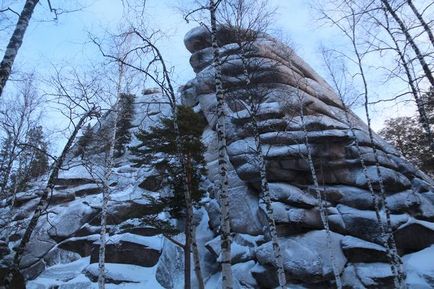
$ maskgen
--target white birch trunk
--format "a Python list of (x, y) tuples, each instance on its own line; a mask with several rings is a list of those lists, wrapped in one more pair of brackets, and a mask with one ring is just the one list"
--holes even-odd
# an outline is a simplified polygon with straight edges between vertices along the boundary
[(368, 129), (370, 141), (375, 161), (376, 171), (378, 178), (378, 182), (380, 189), (380, 193), (379, 195), (381, 210), (385, 215), (386, 219), (385, 221), (386, 225), (385, 228), (386, 232), (387, 242), (391, 251), (392, 256), (392, 260), (396, 269), (396, 272), (394, 272), (394, 280), (396, 288), (405, 289), (406, 287), (405, 278), (406, 280), (405, 274), (402, 267), (402, 262), (398, 254), (396, 245), (393, 234), (390, 213), (386, 200), (386, 195), (383, 178), (380, 168), (380, 164), (377, 150), (374, 143), (373, 134), (371, 126), (371, 121), (368, 108), (368, 99), (366, 96), (365, 103), (365, 111), (367, 119)]
[[(380, 194), (378, 195), (381, 209), (384, 213), (386, 218), (385, 222), (386, 226), (385, 227), (387, 240), (392, 256), (392, 262), (396, 269), (394, 273), (394, 279), (395, 287), (401, 289), (405, 289), (406, 285), (405, 281), (406, 277), (402, 267), (402, 262), (398, 254), (393, 234), (390, 216), (390, 211), (387, 205), (386, 196), (382, 174), (380, 168), (380, 164), (377, 151), (374, 140), (368, 104), (369, 104), (368, 85), (360, 53), (354, 38), (352, 40), (354, 52), (357, 58), (357, 64), (363, 84), (364, 92), (364, 107), (367, 120), (368, 132), (371, 146), (374, 157), (378, 182), (380, 189)], [(381, 0), (384, 2), (391, 8), (386, 0)], [(392, 9), (392, 13), (396, 14)]]
[(410, 7), (413, 12), (416, 16), (419, 21), (427, 34), (434, 49), (434, 35), (428, 24), (424, 19), (422, 15), (417, 9), (414, 4), (412, 0), (407, 0), (407, 3)]
[(228, 186), (227, 165), (226, 136), (225, 119), (226, 121), (225, 109), (224, 88), (223, 90), (220, 53), (217, 38), (217, 23), (216, 18), (217, 4), (214, 0), (210, 0), (209, 5), (211, 25), (211, 39), (213, 51), (213, 66), (215, 70), (215, 82), (217, 102), (217, 121), (218, 151), (219, 172), (220, 176), (219, 189), (219, 195), (221, 206), (221, 255), (222, 277), (222, 289), (233, 289), (233, 280), (231, 264), (231, 231), (229, 211)]
[(394, 19), (400, 28), (401, 31), (404, 35), (408, 43), (409, 43), (416, 55), (416, 57), (421, 65), (424, 72), (432, 87), (433, 85), (434, 87), (434, 79), (433, 75), (429, 66), (426, 62), (424, 57), (418, 46), (415, 42), (413, 38), (410, 34), (407, 28), (404, 23), (399, 17), (396, 12), (391, 6), (388, 0), (381, 0), (381, 1), (384, 6), (386, 10)]
[(18, 20), (14, 31), (10, 39), (8, 44), (2, 61), (0, 64), (0, 97), (2, 96), (3, 90), (10, 75), (15, 59), (22, 44), (24, 36), (35, 7), (38, 4), (39, 0), (27, 0), (22, 11)]
[(376, 218), (380, 228), (381, 237), (383, 245), (386, 249), (386, 253), (390, 261), (391, 271), (395, 277), (395, 287), (398, 283), (397, 282), (398, 271), (396, 265), (394, 254), (388, 242), (389, 237), (388, 236), (383, 219), (381, 216), (381, 205), (379, 201), (379, 196), (375, 191), (373, 187), (373, 182), (371, 178), (368, 174), (368, 169), (364, 159), (362, 151), (361, 151), (359, 142), (356, 135), (355, 130), (351, 122), (350, 116), (347, 108), (341, 95), (339, 95), (343, 105), (346, 121), (349, 126), (351, 134), (353, 138), (356, 149), (359, 155), (360, 161), (364, 176), (367, 180), (368, 188), (371, 194), (373, 201)]
[[(428, 117), (422, 100), (419, 96), (419, 91), (416, 87), (416, 83), (413, 77), (410, 69), (409, 64), (405, 56), (405, 52), (400, 47), (397, 39), (392, 31), (390, 31), (389, 27), (385, 27), (385, 29), (391, 38), (394, 44), (396, 50), (402, 63), (405, 73), (407, 77), (410, 88), (416, 103), (419, 116), (419, 120), (425, 132), (428, 141), (430, 145), (431, 150), (434, 150), (434, 141)], [(411, 0), (408, 0), (408, 2), (412, 3)], [(434, 46), (434, 38), (433, 40), (433, 48)], [(429, 28), (427, 29), (431, 32)]]
[[(255, 143), (255, 149), (260, 175), (261, 192), (262, 199), (265, 205), (265, 211), (269, 227), (274, 256), (277, 266), (277, 273), (279, 286), (277, 287), (280, 289), (284, 289), (286, 284), (286, 279), (283, 262), (283, 257), (281, 253), (281, 249), (279, 243), (272, 205), (269, 189), (269, 185), (266, 173), (266, 166), (263, 152), (260, 137), (256, 116), (258, 108), (258, 104), (255, 104), (254, 96), (249, 92), (248, 99), (249, 103), (247, 105), (246, 109), (249, 109), (249, 113), (251, 118)], [(246, 89), (248, 92), (251, 82), (251, 77), (248, 70), (248, 64), (246, 59), (244, 50), (241, 43), (238, 43), (241, 53), (240, 57), (243, 65), (243, 73), (246, 79)]]
[[(273, 210), (271, 200), (268, 181), (266, 175), (266, 169), (264, 157), (261, 145), (260, 138), (257, 127), (255, 129), (255, 141), (257, 156), (259, 164), (261, 184), (261, 191), (263, 200), (265, 204), (267, 218), (270, 230), (270, 235), (271, 235), (273, 251), (277, 266), (277, 273), (279, 285), (278, 289), (284, 289), (286, 284), (286, 278), (283, 263), (283, 257), (281, 253), (281, 249), (279, 244)], [(254, 125), (257, 126), (255, 119)]]
[[(15, 271), (19, 272), (19, 265), (25, 249), (37, 224), (39, 219), (43, 213), (46, 208), (49, 197), (54, 189), (58, 176), (60, 170), (66, 158), (67, 154), (71, 148), (76, 137), (80, 129), (88, 118), (93, 115), (96, 111), (92, 110), (81, 117), (77, 124), (76, 124), (73, 132), (69, 138), (63, 149), (61, 154), (56, 161), (48, 180), (45, 188), (32, 216), (28, 225), (27, 226), (23, 236), (18, 246), (15, 250), (16, 252), (14, 256), (11, 272)], [(5, 289), (13, 289), (7, 287)]]
[(326, 231), (327, 245), (330, 255), (331, 264), (335, 279), (337, 289), (342, 289), (342, 283), (340, 275), (337, 269), (336, 264), (331, 245), (331, 235), (326, 209), (323, 202), (318, 180), (315, 168), (312, 157), (311, 149), (309, 143), (308, 132), (306, 128), (304, 118), (304, 113), (303, 102), (304, 101), (300, 100), (300, 115), (303, 129), (304, 133), (305, 144), (307, 149), (307, 160), (313, 181), (315, 191), (317, 196), (318, 204), (320, 211), (320, 217), (325, 230)]
[(124, 71), (123, 64), (119, 64), (119, 76), (117, 85), (116, 96), (116, 101), (113, 110), (113, 123), (112, 132), (110, 136), (109, 143), (109, 150), (107, 154), (105, 159), (104, 174), (102, 180), (102, 192), (101, 221), (100, 223), (101, 227), (100, 235), (99, 258), (98, 266), (99, 270), (98, 279), (98, 289), (105, 289), (105, 277), (106, 273), (105, 266), (105, 253), (107, 238), (107, 216), (108, 204), (110, 200), (110, 180), (112, 173), (114, 154), (117, 132), (117, 125), (119, 117), (120, 102), (121, 92), (121, 85), (123, 77)]

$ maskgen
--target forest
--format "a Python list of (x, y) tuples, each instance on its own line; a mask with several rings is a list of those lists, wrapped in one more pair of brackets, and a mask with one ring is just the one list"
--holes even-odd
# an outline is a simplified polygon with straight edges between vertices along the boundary
[(350, 289), (428, 289), (434, 287), (434, 2), (430, 0), (117, 0), (0, 0), (0, 289), (136, 289), (287, 289)]

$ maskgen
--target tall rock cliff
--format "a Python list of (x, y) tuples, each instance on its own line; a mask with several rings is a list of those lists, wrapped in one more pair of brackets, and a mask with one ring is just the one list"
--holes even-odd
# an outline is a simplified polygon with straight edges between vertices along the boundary
[[(255, 141), (249, 125), (251, 113), (241, 102), (246, 100), (246, 80), (244, 67), (255, 70), (250, 76), (250, 90), (260, 91), (256, 115), (258, 122), (261, 142), (267, 165), (267, 175), (272, 195), (274, 214), (284, 258), (284, 265), (290, 288), (330, 288), (330, 281), (334, 279), (326, 236), (320, 214), (308, 159), (309, 146), (323, 197), (326, 203), (328, 219), (332, 233), (331, 247), (336, 267), (341, 275), (346, 288), (393, 288), (392, 278), (375, 213), (374, 204), (366, 175), (372, 180), (375, 192), (379, 193), (375, 156), (371, 146), (377, 150), (380, 170), (385, 186), (386, 200), (391, 212), (391, 219), (396, 242), (411, 284), (414, 273), (429, 276), (429, 272), (413, 273), (411, 262), (413, 254), (422, 256), (434, 250), (434, 206), (433, 181), (403, 158), (398, 151), (375, 134), (372, 146), (369, 137), (367, 125), (351, 112), (345, 113), (345, 107), (327, 83), (288, 47), (266, 35), (243, 47), (244, 61), (239, 57), (240, 49), (232, 32), (221, 29), (219, 35), (223, 65), (223, 81), (226, 89), (228, 141), (227, 151), (231, 165), (230, 191), (231, 223), (234, 236), (233, 266), (241, 284), (248, 284), (253, 288), (272, 288), (277, 285), (275, 263), (264, 210), (259, 194), (259, 170), (255, 156)], [(191, 31), (185, 38), (186, 47), (192, 54), (190, 62), (197, 76), (183, 88), (184, 103), (194, 106), (198, 106), (208, 120), (209, 126), (205, 139), (208, 145), (207, 157), (210, 181), (218, 179), (216, 154), (215, 111), (216, 105), (212, 61), (212, 51), (209, 32), (202, 27)], [(211, 201), (208, 207), (211, 228), (216, 231), (218, 227), (218, 201)], [(247, 251), (239, 251), (237, 246), (246, 246), (246, 240), (254, 240)], [(420, 288), (431, 288), (434, 284), (428, 278)], [(363, 171), (361, 157), (367, 166), (367, 175)]]
[[(261, 140), (265, 157), (274, 213), (289, 288), (335, 288), (331, 256), (346, 288), (393, 288), (393, 278), (376, 217), (371, 193), (361, 165), (358, 144), (367, 167), (367, 173), (378, 191), (378, 176), (366, 124), (349, 111), (351, 126), (347, 122), (343, 105), (328, 84), (287, 46), (267, 36), (262, 36), (244, 52), (257, 71), (251, 85), (261, 91), (257, 116)], [(101, 192), (98, 177), (98, 161), (91, 170), (81, 162), (81, 157), (71, 154), (69, 165), (62, 173), (45, 216), (40, 221), (21, 265), (29, 288), (39, 289), (96, 288), (98, 235)], [(223, 72), (227, 98), (227, 112), (230, 211), (232, 232), (232, 267), (235, 279), (235, 288), (269, 289), (277, 287), (276, 269), (266, 217), (259, 192), (259, 174), (254, 152), (254, 140), (249, 124), (249, 116), (243, 104), (245, 99), (243, 68), (231, 31), (219, 31), (219, 39), (224, 59)], [(107, 251), (108, 288), (160, 288), (175, 289), (183, 287), (183, 254), (181, 249), (164, 237), (164, 233), (142, 221), (154, 213), (150, 198), (166, 193), (158, 175), (152, 170), (133, 168), (128, 152), (115, 161), (108, 221), (110, 236)], [(392, 147), (376, 135), (374, 145), (378, 152), (381, 173), (384, 180), (394, 235), (410, 288), (434, 288), (434, 192), (432, 180), (407, 161)], [(213, 184), (218, 178), (217, 145), (215, 108), (216, 104), (209, 32), (203, 28), (196, 28), (186, 35), (185, 45), (192, 54), (190, 62), (197, 76), (180, 89), (183, 103), (202, 113), (209, 123), (203, 134), (208, 175), (203, 184), (208, 193), (195, 213), (198, 241), (206, 287), (210, 289), (221, 288), (219, 262), (220, 247), (219, 226), (220, 209), (217, 190)], [(18, 194), (14, 207), (8, 199), (0, 204), (1, 223), (0, 242), (1, 264), (6, 264), (37, 201), (39, 183), (35, 183), (32, 189)], [(161, 115), (167, 115), (169, 109), (162, 104), (160, 92), (155, 91), (136, 98), (133, 132), (157, 123)], [(314, 185), (307, 160), (308, 145), (312, 155), (331, 230), (331, 243), (327, 243), (326, 233), (321, 220)], [(101, 136), (112, 126), (109, 114), (93, 129), (96, 136), (91, 144), (95, 157), (101, 147)], [(183, 243), (183, 234), (173, 237)], [(299, 117), (302, 108), (304, 121)]]

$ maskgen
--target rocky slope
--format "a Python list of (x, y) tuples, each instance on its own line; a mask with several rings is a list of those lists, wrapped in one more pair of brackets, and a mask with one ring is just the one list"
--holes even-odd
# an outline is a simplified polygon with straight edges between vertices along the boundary
[[(303, 126), (308, 129), (308, 137), (322, 192), (327, 202), (327, 211), (332, 233), (331, 251), (346, 288), (393, 288), (392, 275), (380, 234), (367, 181), (360, 165), (358, 152), (340, 100), (326, 82), (289, 48), (265, 35), (248, 49), (248, 58), (261, 64), (261, 70), (256, 74), (254, 85), (267, 92), (261, 103), (258, 115), (261, 138), (267, 161), (267, 172), (289, 288), (334, 288), (330, 253), (321, 221), (310, 172), (306, 161), (307, 151)], [(29, 279), (28, 288), (96, 288), (99, 213), (101, 197), (98, 179), (81, 165), (79, 157), (71, 157), (70, 169), (63, 171), (45, 217), (41, 219), (22, 263), (24, 275)], [(275, 267), (265, 216), (258, 192), (258, 170), (252, 150), (254, 143), (248, 124), (248, 114), (237, 101), (243, 97), (242, 67), (229, 32), (224, 30), (219, 37), (225, 59), (224, 80), (229, 95), (227, 113), (231, 221), (233, 234), (232, 259), (236, 288), (274, 288), (276, 284)], [(127, 154), (117, 160), (113, 176), (109, 220), (111, 237), (108, 247), (108, 288), (182, 288), (183, 263), (181, 250), (150, 226), (140, 225), (140, 219), (154, 212), (146, 197), (164, 192), (154, 172), (132, 168)], [(380, 168), (386, 187), (387, 201), (391, 211), (395, 239), (407, 274), (409, 288), (434, 288), (434, 192), (432, 180), (408, 162), (392, 147), (375, 135), (375, 147), (379, 152)], [(197, 75), (181, 91), (183, 102), (202, 112), (209, 123), (202, 137), (207, 149), (208, 180), (204, 184), (210, 195), (203, 200), (203, 208), (196, 211), (199, 247), (207, 288), (220, 288), (218, 259), (220, 251), (218, 194), (212, 184), (218, 178), (214, 111), (216, 103), (213, 81), (212, 54), (207, 30), (197, 27), (186, 36), (185, 45), (192, 54), (190, 62)], [(8, 228), (1, 231), (0, 254), (6, 263), (10, 251), (20, 237), (22, 227), (36, 203), (37, 182), (34, 189), (19, 194), (14, 208), (5, 200), (1, 205), (0, 213)], [(162, 97), (157, 92), (137, 97), (135, 127), (154, 125), (167, 108), (146, 103), (153, 97)], [(374, 159), (366, 125), (351, 112), (351, 121), (366, 162), (369, 176), (377, 178)], [(298, 116), (301, 104), (305, 115), (305, 122)], [(110, 126), (110, 114), (101, 123)], [(94, 127), (95, 131), (104, 132), (104, 127)], [(95, 139), (94, 147), (101, 144)]]

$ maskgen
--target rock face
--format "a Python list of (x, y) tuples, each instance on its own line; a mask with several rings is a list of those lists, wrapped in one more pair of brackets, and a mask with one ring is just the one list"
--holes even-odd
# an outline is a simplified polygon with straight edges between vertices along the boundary
[[(393, 282), (385, 250), (380, 239), (380, 232), (367, 179), (363, 171), (351, 128), (353, 128), (375, 189), (378, 192), (378, 178), (375, 161), (366, 126), (355, 114), (349, 112), (351, 127), (348, 123), (342, 103), (327, 83), (289, 48), (266, 35), (244, 49), (248, 65), (260, 63), (251, 74), (250, 91), (266, 90), (257, 101), (258, 110), (257, 117), (263, 150), (266, 154), (267, 176), (270, 183), (274, 213), (284, 258), (285, 270), (288, 282), (296, 288), (334, 288), (329, 251), (319, 213), (309, 166), (307, 162), (307, 149), (303, 127), (307, 130), (308, 142), (324, 198), (327, 202), (328, 217), (332, 230), (332, 249), (336, 265), (347, 288), (393, 288)], [(249, 128), (249, 112), (239, 102), (245, 98), (245, 77), (233, 34), (221, 28), (219, 38), (223, 59), (223, 82), (226, 89), (228, 153), (232, 168), (229, 186), (237, 191), (231, 193), (238, 201), (231, 201), (232, 229), (235, 236), (250, 234), (252, 238), (260, 236), (263, 244), (255, 244), (254, 254), (249, 254), (241, 262), (255, 261), (255, 267), (248, 271), (255, 281), (249, 288), (272, 288), (276, 285), (275, 266), (263, 211), (258, 192), (259, 170), (254, 154), (254, 138)], [(427, 248), (434, 244), (432, 208), (433, 181), (403, 158), (396, 149), (375, 134), (375, 147), (378, 152), (380, 170), (384, 180), (388, 205), (392, 212), (392, 224), (399, 251), (405, 263), (406, 256)], [(205, 139), (209, 147), (207, 161), (214, 168), (210, 169), (210, 179), (217, 178), (215, 148), (216, 135), (214, 130), (216, 102), (213, 77), (212, 56), (209, 32), (202, 27), (189, 32), (185, 38), (186, 47), (192, 54), (190, 61), (197, 77), (185, 85), (182, 92), (185, 105), (198, 106), (210, 124)], [(300, 116), (300, 109), (304, 111), (304, 124)], [(214, 206), (209, 211), (212, 215), (217, 210)], [(418, 272), (420, 276), (429, 272)]]
[[(345, 288), (393, 288), (393, 280), (386, 252), (380, 239), (380, 233), (367, 180), (360, 164), (360, 156), (353, 138), (358, 140), (371, 179), (378, 191), (378, 176), (366, 125), (350, 111), (352, 134), (341, 102), (327, 83), (289, 48), (268, 36), (262, 36), (246, 50), (247, 59), (257, 67), (251, 85), (263, 93), (258, 102), (258, 124), (265, 157), (274, 213), (289, 288), (335, 288), (331, 259), (340, 273)], [(227, 123), (232, 241), (232, 266), (236, 288), (263, 289), (275, 288), (278, 283), (264, 208), (259, 196), (257, 163), (253, 152), (254, 141), (249, 124), (249, 115), (240, 101), (245, 99), (243, 69), (231, 32), (220, 29), (218, 38), (224, 54), (223, 79), (227, 94)], [(98, 273), (97, 257), (101, 195), (98, 182), (80, 163), (80, 158), (70, 155), (71, 169), (63, 171), (54, 192), (47, 216), (41, 219), (22, 263), (23, 275), (29, 280), (27, 288), (94, 288)], [(148, 197), (165, 193), (164, 183), (155, 171), (133, 168), (128, 152), (115, 161), (108, 221), (110, 236), (107, 251), (107, 278), (110, 288), (183, 288), (183, 252), (175, 243), (164, 237), (163, 233), (138, 221), (154, 213)], [(384, 181), (394, 234), (407, 276), (408, 288), (432, 288), (434, 267), (434, 192), (432, 180), (408, 162), (391, 146), (375, 134), (375, 144)], [(204, 185), (210, 196), (202, 201), (203, 207), (196, 210), (198, 244), (206, 288), (220, 288), (220, 208), (217, 192), (213, 184), (218, 178), (217, 144), (215, 111), (216, 103), (209, 32), (203, 28), (196, 28), (186, 35), (185, 45), (192, 54), (190, 62), (197, 76), (180, 89), (183, 102), (201, 112), (209, 123), (203, 134), (208, 175)], [(38, 184), (28, 191), (18, 194), (14, 208), (7, 199), (0, 204), (0, 221), (5, 229), (0, 232), (0, 264), (7, 264), (37, 201)], [(152, 98), (162, 98), (158, 91), (149, 90), (136, 100), (133, 133), (139, 127), (146, 128), (157, 123), (161, 115), (167, 115), (168, 109), (159, 104), (152, 107)], [(327, 244), (309, 167), (306, 161), (308, 145), (311, 151), (322, 194), (327, 204), (327, 216), (331, 229), (331, 245)], [(93, 130), (102, 136), (111, 123), (109, 113)], [(184, 239), (181, 234), (172, 238), (182, 243)], [(100, 147), (100, 140), (96, 139), (93, 146)], [(308, 144), (302, 127), (307, 129)], [(303, 108), (304, 123), (299, 116)]]

